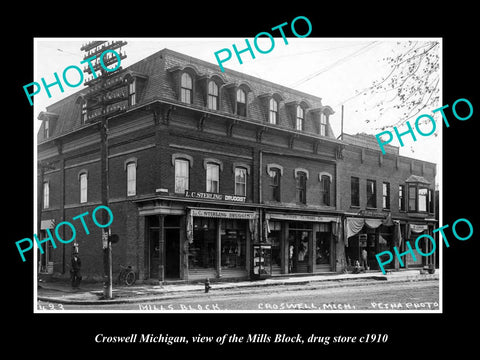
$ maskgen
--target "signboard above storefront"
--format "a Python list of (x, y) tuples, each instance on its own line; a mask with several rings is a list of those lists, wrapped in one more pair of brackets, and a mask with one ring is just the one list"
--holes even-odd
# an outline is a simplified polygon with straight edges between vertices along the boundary
[(233, 219), (256, 219), (256, 213), (254, 212), (226, 211), (220, 210), (201, 209), (197, 209), (191, 208), (191, 216), (202, 217), (216, 218)]
[(200, 199), (215, 200), (223, 201), (240, 202), (244, 203), (246, 201), (246, 197), (244, 196), (232, 195), (213, 193), (202, 192), (198, 192), (187, 190), (185, 192), (185, 197), (192, 198)]

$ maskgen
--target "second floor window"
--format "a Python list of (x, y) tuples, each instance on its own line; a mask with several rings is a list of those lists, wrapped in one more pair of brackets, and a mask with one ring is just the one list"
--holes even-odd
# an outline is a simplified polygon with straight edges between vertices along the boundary
[(269, 170), (270, 182), (270, 187), (272, 190), (272, 199), (279, 202), (280, 200), (280, 183), (281, 173), (280, 169), (276, 168), (272, 168)]
[(247, 172), (245, 168), (236, 167), (238, 168), (235, 168), (235, 195), (244, 196), (246, 196), (247, 173)]
[(219, 192), (219, 164), (209, 163), (207, 164), (206, 173), (206, 192), (217, 193)]
[(296, 125), (295, 129), (298, 130), (303, 130), (304, 126), (304, 109), (299, 106), (297, 106), (296, 117)]
[(417, 191), (416, 193), (417, 187), (415, 186), (409, 186), (408, 189), (408, 211), (416, 211), (417, 207), (416, 206), (416, 201)]
[(87, 173), (84, 173), (80, 174), (80, 203), (84, 203), (87, 202), (88, 182), (87, 177)]
[(330, 177), (326, 175), (322, 175), (321, 178), (321, 201), (323, 205), (331, 206), (330, 205), (330, 186), (331, 184)]
[(127, 196), (132, 196), (136, 195), (136, 163), (134, 162), (129, 162), (127, 165)]
[(238, 89), (236, 95), (237, 108), (236, 111), (237, 115), (244, 116), (246, 116), (246, 94), (244, 90), (240, 89)]
[(43, 209), (48, 209), (49, 207), (49, 184), (48, 182), (44, 182), (43, 185)]
[(192, 91), (193, 87), (192, 80), (191, 76), (187, 73), (183, 73), (181, 77), (181, 93), (180, 100), (185, 103), (190, 104), (192, 103)]
[(424, 212), (428, 211), (428, 189), (426, 188), (419, 188), (418, 191), (418, 211)]
[(383, 182), (382, 193), (382, 205), (383, 209), (390, 209), (390, 183)]
[(405, 211), (405, 186), (403, 185), (399, 185), (399, 192), (398, 197), (399, 195), (399, 210), (401, 211)]
[(278, 104), (276, 100), (272, 98), (271, 98), (269, 102), (269, 123), (272, 124), (277, 124), (278, 122)]
[(376, 208), (376, 181), (374, 180), (367, 180), (367, 187), (366, 191), (367, 195), (367, 207)]
[(297, 175), (296, 182), (296, 194), (297, 202), (304, 204), (306, 204), (306, 184), (307, 176), (305, 172), (301, 171), (299, 171)]
[(360, 206), (360, 198), (359, 194), (360, 190), (360, 182), (358, 177), (351, 177), (351, 206)]
[(218, 110), (218, 85), (213, 81), (209, 81), (208, 86), (208, 93), (207, 104), (208, 108), (214, 110)]
[(185, 191), (189, 189), (189, 161), (182, 159), (175, 159), (175, 193), (185, 193)]

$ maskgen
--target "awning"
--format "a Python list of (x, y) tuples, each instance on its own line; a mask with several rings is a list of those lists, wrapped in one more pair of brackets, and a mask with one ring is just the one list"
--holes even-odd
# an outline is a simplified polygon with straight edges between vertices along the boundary
[(390, 216), (385, 219), (361, 218), (348, 217), (346, 220), (346, 237), (348, 238), (355, 235), (362, 230), (363, 226), (366, 225), (370, 228), (375, 229), (382, 225), (387, 226), (393, 226), (394, 222), (392, 220)]

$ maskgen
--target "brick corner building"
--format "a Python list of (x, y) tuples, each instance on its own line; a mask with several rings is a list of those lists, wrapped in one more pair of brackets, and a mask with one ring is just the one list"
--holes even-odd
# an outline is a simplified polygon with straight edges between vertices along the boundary
[[(343, 135), (341, 140), (334, 136), (329, 119), (334, 110), (314, 96), (231, 70), (222, 73), (217, 65), (164, 49), (126, 68), (112, 73), (103, 82), (80, 91), (50, 106), (38, 116), (42, 123), (38, 135), (39, 187), (41, 214), (38, 231), (41, 237), (56, 224), (92, 210), (102, 203), (101, 184), (101, 135), (99, 117), (106, 118), (108, 205), (115, 217), (109, 231), (119, 236), (119, 242), (113, 245), (113, 270), (115, 275), (123, 264), (133, 266), (140, 280), (157, 279), (161, 281), (249, 278), (297, 273), (328, 273), (345, 271), (354, 264), (363, 248), (368, 250), (370, 267), (375, 269), (374, 254), (398, 246), (415, 234), (432, 231), (435, 224), (433, 200), (436, 164), (399, 156), (398, 148), (390, 147), (384, 156), (368, 135)], [(101, 231), (86, 217), (90, 235), (78, 227), (76, 240), (82, 260), (82, 270), (86, 278), (101, 279), (103, 272)], [(40, 272), (69, 274), (71, 244), (61, 244), (55, 249), (46, 241), (47, 248), (40, 258)], [(420, 257), (415, 261), (407, 260), (407, 266), (425, 265), (433, 259)], [(61, 228), (62, 239), (68, 239), (67, 229)]]

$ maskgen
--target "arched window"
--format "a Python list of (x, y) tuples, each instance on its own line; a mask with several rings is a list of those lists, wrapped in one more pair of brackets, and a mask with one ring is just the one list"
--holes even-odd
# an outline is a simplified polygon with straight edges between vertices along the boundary
[(212, 80), (210, 80), (208, 84), (208, 90), (207, 107), (212, 110), (218, 110), (218, 85)]
[(272, 124), (277, 124), (278, 122), (278, 102), (273, 98), (271, 98), (269, 102), (269, 123)]
[(190, 104), (192, 103), (192, 93), (193, 85), (191, 76), (187, 73), (183, 73), (181, 77), (181, 93), (180, 100), (185, 103)]

